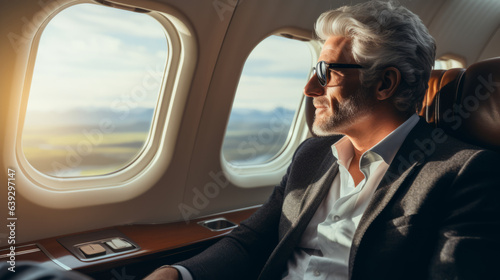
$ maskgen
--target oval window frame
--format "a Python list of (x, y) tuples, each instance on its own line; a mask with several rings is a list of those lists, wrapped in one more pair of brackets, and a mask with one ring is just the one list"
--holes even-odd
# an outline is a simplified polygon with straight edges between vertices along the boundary
[(68, 7), (84, 3), (100, 5), (90, 1), (74, 1), (70, 3), (62, 4), (41, 23), (32, 39), (28, 62), (25, 66), (25, 74), (22, 90), (21, 105), (18, 112), (19, 120), (16, 131), (15, 148), (15, 157), (19, 169), (17, 173), (18, 191), (29, 200), (45, 207), (59, 209), (80, 207), (120, 202), (131, 199), (147, 191), (157, 182), (166, 171), (171, 162), (183, 113), (182, 109), (186, 103), (189, 90), (198, 58), (197, 43), (192, 27), (187, 22), (183, 15), (174, 9), (168, 9), (168, 14), (157, 11), (150, 11), (149, 15), (158, 21), (165, 29), (169, 51), (159, 99), (156, 106), (149, 137), (145, 144), (144, 149), (136, 159), (125, 167), (117, 171), (103, 175), (83, 177), (57, 178), (42, 173), (31, 166), (24, 155), (22, 148), (22, 136), (24, 121), (29, 95), (30, 85), (38, 46), (42, 32), (50, 20), (60, 12)]

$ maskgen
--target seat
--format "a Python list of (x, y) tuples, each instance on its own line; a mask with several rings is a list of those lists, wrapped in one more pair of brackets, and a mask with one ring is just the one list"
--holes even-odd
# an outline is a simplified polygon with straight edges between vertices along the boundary
[(447, 105), (451, 113), (444, 113), (438, 123), (438, 127), (443, 127), (447, 133), (466, 142), (499, 152), (500, 152), (500, 57), (498, 57), (471, 64), (464, 73), (457, 91), (457, 95), (452, 107)]
[(424, 98), (422, 109), (419, 114), (425, 118), (427, 122), (443, 129), (448, 134), (465, 142), (500, 152), (500, 57), (474, 63), (466, 69), (433, 70), (429, 83), (429, 87)]

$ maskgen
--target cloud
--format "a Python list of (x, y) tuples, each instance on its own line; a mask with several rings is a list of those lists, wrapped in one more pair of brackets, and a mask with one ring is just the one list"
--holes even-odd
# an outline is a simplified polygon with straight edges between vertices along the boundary
[(165, 35), (163, 33), (163, 28), (160, 23), (148, 15), (136, 13), (94, 4), (79, 4), (70, 7), (64, 10), (51, 20), (50, 24), (60, 30), (71, 31), (76, 28), (81, 29), (91, 34), (106, 32), (108, 30), (113, 30), (113, 34), (117, 32), (122, 35), (143, 38), (160, 38)]
[[(109, 107), (111, 103), (130, 95), (143, 83), (143, 79), (153, 73), (158, 84), (158, 88), (147, 90), (147, 94), (136, 104), (142, 107), (154, 107), (159, 90), (159, 82), (162, 76), (168, 50), (163, 27), (154, 19), (149, 16), (91, 4), (80, 4), (68, 8), (52, 19), (43, 32), (37, 55), (29, 103), (29, 110), (55, 110), (63, 108), (92, 106), (97, 107)], [(245, 64), (233, 108), (249, 108), (270, 110), (276, 107), (297, 108), (302, 97), (302, 90), (310, 73), (312, 58), (308, 43), (275, 36), (271, 36), (260, 43), (252, 52)]]
[[(57, 15), (47, 26), (42, 34), (38, 49), (29, 101), (29, 110), (54, 110), (73, 107), (107, 107), (112, 101), (120, 100), (138, 90), (147, 76), (153, 75), (157, 88), (146, 88), (147, 94), (136, 103), (141, 106), (151, 107), (155, 106), (160, 84), (158, 77), (162, 77), (168, 50), (164, 29), (152, 18), (148, 16), (90, 4), (74, 5)], [(141, 33), (136, 27), (131, 28), (136, 22), (139, 28), (148, 29)], [(155, 35), (149, 34), (154, 31)]]
[(313, 65), (312, 64), (313, 60), (309, 43), (280, 37), (278, 36), (271, 36), (262, 41), (251, 53), (245, 64), (244, 72), (248, 75), (264, 75), (306, 77)]
[(233, 107), (235, 109), (241, 108), (250, 109), (254, 109), (271, 110), (277, 107), (284, 107), (288, 109), (297, 109), (303, 96), (303, 89), (310, 74), (313, 59), (308, 43), (284, 38), (276, 36), (271, 36), (261, 42), (252, 52), (246, 62), (239, 83)]
[(305, 86), (306, 80), (302, 79), (278, 77), (264, 77), (242, 76), (236, 94), (235, 101), (233, 105), (233, 109), (243, 108), (250, 109), (271, 110), (277, 107), (282, 107), (294, 110), (298, 108), (303, 96), (303, 87)]

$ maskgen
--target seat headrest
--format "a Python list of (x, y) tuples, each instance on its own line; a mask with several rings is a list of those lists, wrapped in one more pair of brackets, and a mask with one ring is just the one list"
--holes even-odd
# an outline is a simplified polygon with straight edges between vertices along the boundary
[(457, 97), (458, 91), (462, 77), (465, 71), (463, 68), (455, 68), (457, 69), (443, 70), (432, 70), (428, 84), (429, 86), (424, 97), (422, 108), (419, 114), (425, 118), (427, 122), (439, 126), (445, 112), (450, 108), (452, 108)]

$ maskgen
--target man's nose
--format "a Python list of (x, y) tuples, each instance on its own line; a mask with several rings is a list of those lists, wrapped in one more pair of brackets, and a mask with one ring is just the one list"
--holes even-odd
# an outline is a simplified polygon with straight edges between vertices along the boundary
[(307, 96), (311, 97), (315, 97), (319, 96), (324, 95), (325, 91), (325, 88), (321, 86), (316, 75), (313, 75), (309, 80), (304, 89), (304, 94)]

